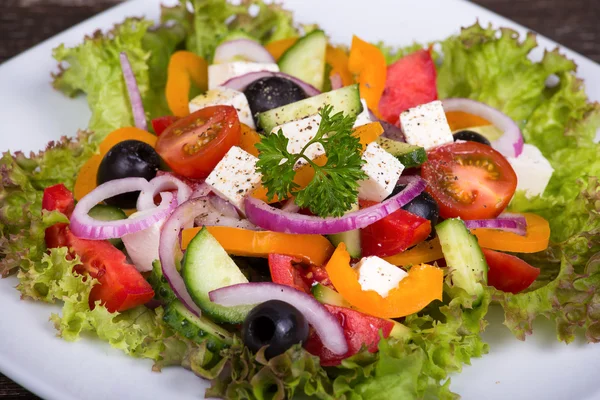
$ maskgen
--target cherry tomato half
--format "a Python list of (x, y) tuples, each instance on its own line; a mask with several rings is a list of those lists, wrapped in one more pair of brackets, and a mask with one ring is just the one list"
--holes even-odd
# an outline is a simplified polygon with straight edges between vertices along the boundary
[(488, 284), (499, 290), (516, 294), (526, 289), (536, 280), (540, 273), (540, 269), (532, 266), (518, 257), (511, 255), (487, 249), (482, 249), (488, 265)]
[(240, 123), (235, 108), (230, 106), (213, 106), (201, 109), (179, 120), (167, 128), (159, 137), (156, 146), (156, 151), (174, 172), (188, 178), (206, 178), (231, 147), (240, 144), (241, 130)]
[(504, 156), (489, 146), (474, 142), (445, 144), (428, 152), (428, 162), (423, 165), (421, 175), (428, 185), (427, 190), (439, 204), (440, 214), (443, 218), (482, 219), (495, 218), (505, 209), (513, 196), (517, 185), (517, 177), (511, 166)]

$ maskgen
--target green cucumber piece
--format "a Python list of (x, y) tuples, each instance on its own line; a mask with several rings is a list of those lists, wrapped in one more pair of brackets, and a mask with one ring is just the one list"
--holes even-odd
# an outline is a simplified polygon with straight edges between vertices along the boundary
[[(343, 232), (336, 234), (328, 235), (328, 238), (332, 244), (336, 247), (341, 243), (345, 243), (347, 250), (351, 257), (356, 259), (360, 259), (362, 250), (361, 248), (360, 229), (357, 229), (349, 231)], [(360, 210), (357, 204), (356, 204), (347, 212), (352, 212)]]
[(436, 231), (440, 241), (443, 255), (449, 268), (453, 271), (451, 277), (454, 286), (464, 289), (469, 295), (476, 296), (478, 301), (482, 296), (484, 291), (483, 284), (487, 284), (487, 277), (488, 267), (484, 256), (479, 245), (476, 237), (470, 233), (461, 219), (453, 218), (444, 221), (436, 226)]
[(204, 316), (199, 317), (190, 312), (180, 301), (175, 300), (166, 307), (163, 318), (166, 324), (186, 338), (200, 344), (206, 341), (208, 350), (214, 351), (218, 351), (231, 345), (233, 341), (233, 336), (231, 333)]
[(291, 121), (298, 120), (318, 113), (326, 105), (330, 105), (333, 107), (332, 114), (342, 112), (347, 116), (355, 116), (362, 112), (362, 107), (358, 85), (354, 84), (343, 88), (321, 94), (258, 114), (258, 124), (266, 134), (269, 134), (275, 127)]
[(324, 285), (318, 283), (311, 288), (312, 295), (316, 298), (315, 299), (321, 303), (340, 307), (353, 308), (339, 293), (332, 289)]
[[(89, 216), (97, 220), (102, 221), (111, 221), (127, 219), (128, 218), (124, 211), (117, 207), (109, 205), (99, 204), (91, 209), (88, 213)], [(109, 239), (109, 242), (119, 249), (122, 250), (124, 247), (122, 240), (118, 238), (113, 239)]]
[(310, 84), (319, 90), (323, 90), (325, 65), (325, 58), (327, 43), (327, 38), (325, 34), (322, 30), (315, 30), (300, 39), (287, 50), (283, 53), (278, 62), (279, 67), (281, 72), (291, 75), (305, 82)]
[(155, 293), (154, 299), (160, 301), (164, 304), (168, 304), (177, 298), (170, 285), (164, 276), (162, 270), (161, 264), (159, 260), (156, 260), (152, 263), (153, 269), (151, 273), (147, 278), (147, 280), (151, 286)]
[(382, 148), (395, 157), (407, 168), (418, 167), (427, 161), (427, 155), (424, 148), (397, 141), (380, 136), (376, 141)]
[(215, 238), (203, 227), (188, 245), (183, 262), (181, 274), (190, 295), (196, 304), (207, 314), (215, 320), (220, 322), (239, 323), (243, 321), (253, 306), (224, 307), (211, 302), (209, 298), (209, 292), (224, 287), (242, 283), (248, 283), (248, 279), (244, 275), (239, 268)]

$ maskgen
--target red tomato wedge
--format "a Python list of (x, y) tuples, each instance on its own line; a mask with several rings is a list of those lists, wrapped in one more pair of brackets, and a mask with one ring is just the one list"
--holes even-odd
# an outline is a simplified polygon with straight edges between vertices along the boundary
[[(92, 288), (89, 300), (91, 308), (95, 306), (96, 301), (100, 301), (110, 312), (123, 311), (145, 304), (154, 297), (154, 293), (150, 285), (134, 267), (126, 262), (126, 255), (107, 241), (96, 241), (81, 239), (71, 233), (67, 224), (57, 224), (46, 229), (46, 246), (50, 248), (66, 246), (72, 256), (78, 255), (83, 264), (75, 269), (80, 273), (86, 273), (100, 282)], [(45, 209), (50, 211), (55, 210), (62, 212), (69, 216), (74, 206), (74, 199), (72, 194), (62, 183), (48, 188), (44, 191), (43, 204)]]
[(174, 116), (164, 116), (153, 119), (152, 119), (151, 123), (154, 131), (157, 136), (159, 136), (171, 125), (179, 119), (178, 117)]
[(188, 178), (206, 178), (231, 147), (240, 144), (241, 128), (236, 109), (230, 106), (214, 106), (201, 109), (179, 120), (167, 128), (159, 137), (156, 146), (156, 151), (171, 168), (176, 173)]
[(436, 84), (436, 71), (434, 63), (429, 50), (421, 50), (402, 58), (387, 67), (387, 77), (384, 90), (379, 103), (379, 110), (383, 119), (392, 124), (398, 124), (400, 113), (410, 108), (436, 100), (438, 96)]
[(488, 285), (492, 286), (499, 290), (516, 294), (528, 288), (536, 280), (540, 273), (540, 269), (532, 266), (518, 257), (511, 255), (487, 249), (482, 249), (488, 265)]
[[(403, 209), (399, 209), (386, 217), (362, 229), (360, 233), (362, 254), (364, 256), (369, 256), (388, 257), (399, 253), (425, 240), (431, 232), (431, 224), (429, 220), (413, 214)], [(378, 203), (371, 201), (360, 200), (361, 209)]]
[(339, 365), (341, 361), (359, 352), (364, 344), (371, 353), (377, 352), (377, 346), (380, 340), (379, 331), (381, 330), (386, 339), (392, 330), (394, 325), (392, 321), (370, 316), (348, 308), (334, 306), (325, 304), (329, 312), (338, 318), (343, 328), (345, 337), (348, 344), (348, 352), (343, 355), (337, 355), (333, 353), (325, 347), (316, 333), (312, 329), (305, 346), (306, 350), (312, 354), (319, 357), (322, 366), (332, 366)]
[(513, 169), (505, 157), (491, 147), (480, 143), (472, 142), (450, 143), (439, 147), (428, 152), (428, 161), (422, 166), (421, 175), (428, 185), (426, 190), (431, 194), (438, 203), (440, 208), (440, 216), (444, 218), (481, 219), (495, 218), (504, 210), (512, 198), (517, 187), (517, 178)]
[(331, 287), (331, 283), (328, 275), (325, 269), (319, 266), (302, 264), (300, 259), (285, 255), (277, 254), (269, 254), (268, 261), (272, 282), (293, 287), (310, 295), (313, 284), (318, 283)]

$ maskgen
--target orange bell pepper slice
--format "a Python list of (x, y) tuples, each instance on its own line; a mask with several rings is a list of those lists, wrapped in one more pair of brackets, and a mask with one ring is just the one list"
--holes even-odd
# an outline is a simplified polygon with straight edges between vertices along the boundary
[(481, 247), (494, 250), (519, 253), (533, 253), (545, 250), (548, 246), (551, 231), (548, 221), (539, 215), (528, 213), (524, 213), (527, 224), (527, 230), (526, 235), (522, 236), (517, 234), (500, 230), (484, 228), (470, 230), (476, 236)]
[(300, 38), (294, 36), (293, 38), (289, 38), (273, 41), (265, 45), (265, 49), (269, 52), (276, 61)]
[(442, 269), (426, 264), (415, 265), (408, 271), (408, 276), (403, 279), (396, 288), (392, 289), (386, 297), (382, 297), (376, 291), (363, 291), (358, 280), (358, 274), (350, 265), (350, 256), (347, 251), (345, 244), (341, 243), (337, 248), (326, 266), (329, 277), (334, 286), (344, 299), (358, 309), (368, 314), (382, 318), (396, 318), (406, 316), (418, 312), (434, 300), (441, 300), (442, 296), (444, 275)]
[[(353, 134), (359, 137), (360, 142), (364, 150), (368, 144), (374, 141), (385, 131), (379, 122), (374, 122), (360, 126), (354, 129)], [(297, 170), (294, 178), (294, 182), (299, 185), (300, 189), (306, 187), (314, 177), (314, 169), (309, 164), (305, 164)], [(274, 203), (282, 200), (276, 196), (269, 201), (267, 197), (268, 189), (261, 185), (253, 191), (252, 196), (268, 203)], [(312, 160), (317, 166), (323, 166), (327, 162), (327, 158), (324, 154)]]
[(389, 257), (385, 257), (384, 260), (394, 265), (401, 266), (406, 266), (432, 262), (444, 258), (439, 240), (437, 237), (431, 240), (421, 242), (412, 248)]
[[(254, 231), (240, 228), (216, 226), (206, 227), (210, 233), (223, 247), (227, 253), (240, 256), (267, 258), (269, 254), (276, 253), (300, 258), (307, 262), (319, 266), (324, 265), (334, 251), (333, 245), (322, 235), (291, 234), (268, 231)], [(182, 233), (182, 248), (186, 248), (195, 235), (200, 231), (201, 227), (184, 229)]]
[(362, 40), (356, 36), (353, 36), (349, 59), (348, 70), (358, 77), (360, 95), (366, 102), (369, 108), (374, 112), (377, 117), (380, 117), (379, 110), (379, 102), (385, 86), (387, 71), (387, 66), (385, 58), (381, 51), (375, 46)]
[(459, 111), (445, 112), (447, 120), (450, 127), (451, 131), (453, 131), (475, 127), (480, 126), (484, 126), (491, 125), (489, 121), (475, 115)]
[(141, 141), (155, 147), (157, 140), (156, 136), (146, 131), (133, 127), (124, 127), (116, 130), (106, 136), (99, 146), (99, 154), (93, 156), (81, 167), (74, 186), (74, 196), (76, 200), (79, 200), (96, 188), (97, 175), (98, 169), (103, 158), (114, 145), (126, 140), (136, 140)]
[(240, 148), (251, 154), (257, 158), (259, 153), (255, 145), (260, 142), (260, 136), (255, 130), (244, 124), (241, 124), (241, 131)]
[(208, 63), (201, 57), (189, 51), (177, 51), (170, 58), (168, 67), (165, 94), (169, 108), (174, 115), (178, 117), (184, 117), (189, 115), (189, 93), (192, 81), (202, 91), (207, 90), (208, 84)]
[(342, 80), (343, 86), (347, 86), (354, 83), (354, 78), (348, 67), (349, 63), (349, 57), (346, 51), (341, 48), (328, 45), (326, 51), (326, 63), (330, 65), (332, 68), (329, 75), (330, 77), (336, 74), (340, 76)]

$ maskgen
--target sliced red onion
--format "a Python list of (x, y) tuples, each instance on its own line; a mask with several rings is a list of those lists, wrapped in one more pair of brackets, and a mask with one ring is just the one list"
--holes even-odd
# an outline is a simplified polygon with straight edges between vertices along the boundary
[(300, 207), (295, 203), (295, 199), (296, 198), (292, 197), (286, 201), (281, 208), (282, 211), (290, 213), (297, 213), (300, 209)]
[(178, 204), (182, 204), (189, 199), (192, 193), (192, 190), (186, 183), (172, 175), (166, 175), (157, 176), (149, 182), (150, 186), (150, 190), (142, 190), (138, 198), (136, 207), (138, 211), (142, 211), (151, 209), (155, 207), (154, 198), (159, 193), (171, 190), (177, 190), (177, 200)]
[(233, 205), (226, 200), (216, 195), (209, 197), (209, 200), (214, 209), (221, 214), (226, 217), (232, 218), (237, 220), (241, 219), (237, 210)]
[(463, 98), (451, 98), (442, 100), (443, 105), (445, 112), (460, 111), (477, 116), (486, 120), (504, 132), (500, 138), (492, 142), (492, 147), (506, 157), (517, 157), (522, 153), (524, 142), (521, 131), (517, 123), (505, 114), (498, 110), (483, 103), (474, 100)]
[(164, 277), (166, 278), (178, 299), (192, 312), (198, 316), (202, 314), (198, 306), (194, 303), (177, 268), (182, 256), (180, 241), (180, 233), (183, 227), (192, 224), (198, 213), (197, 209), (202, 200), (200, 199), (192, 199), (177, 207), (166, 221), (161, 231), (159, 249), (159, 257)]
[(425, 189), (426, 183), (419, 176), (408, 178), (408, 185), (399, 193), (383, 202), (361, 210), (348, 213), (341, 217), (324, 218), (290, 213), (275, 208), (262, 201), (251, 196), (245, 198), (245, 210), (249, 221), (263, 229), (279, 232), (299, 234), (334, 234), (363, 228), (376, 222), (399, 209), (414, 199)]
[(246, 283), (229, 286), (214, 290), (208, 294), (211, 301), (222, 306), (231, 307), (258, 304), (272, 300), (278, 300), (283, 301), (293, 306), (304, 315), (308, 323), (313, 327), (325, 346), (335, 354), (342, 355), (347, 353), (348, 348), (343, 329), (337, 318), (312, 296), (289, 286), (268, 282)]
[(264, 77), (278, 76), (279, 77), (291, 80), (303, 89), (307, 96), (311, 97), (320, 94), (321, 92), (313, 86), (299, 79), (287, 74), (279, 72), (261, 71), (253, 72), (230, 79), (220, 86), (227, 87), (239, 91), (244, 91), (249, 84)]
[(509, 214), (511, 215), (502, 215), (495, 219), (467, 220), (463, 221), (468, 229), (480, 229), (478, 228), (497, 229), (514, 233), (522, 236), (526, 235), (526, 229), (527, 225), (525, 217), (521, 215)]
[(375, 114), (369, 109), (369, 114), (372, 121), (376, 121), (380, 123), (384, 130), (382, 136), (392, 140), (394, 140), (402, 142), (406, 142), (404, 135), (401, 128), (386, 121), (377, 118)]
[(212, 189), (208, 184), (204, 183), (202, 183), (196, 187), (190, 197), (191, 198), (198, 198), (207, 196), (211, 193)]
[(148, 130), (146, 118), (142, 100), (138, 85), (126, 52), (120, 52), (120, 61), (123, 74), (131, 106), (135, 124), (136, 127), (143, 130)]
[(234, 39), (222, 43), (216, 48), (213, 59), (213, 63), (225, 63), (234, 61), (240, 58), (246, 61), (261, 63), (275, 63), (276, 61), (266, 49), (256, 41), (249, 39)]
[(342, 88), (343, 86), (343, 82), (341, 77), (339, 73), (336, 73), (330, 76), (330, 81), (332, 90), (336, 90)]
[(109, 198), (120, 194), (138, 191), (151, 190), (148, 181), (143, 178), (125, 178), (107, 182), (97, 187), (79, 201), (76, 206), (71, 217), (70, 228), (74, 235), (81, 238), (95, 240), (118, 238), (146, 229), (167, 216), (176, 208), (177, 202), (171, 193), (165, 192), (161, 194), (162, 200), (159, 206), (155, 207), (152, 212), (123, 220), (111, 221), (100, 221), (88, 216), (89, 211), (97, 204)]
[(260, 229), (246, 219), (241, 219), (235, 208), (236, 216), (234, 217), (222, 214), (218, 209), (214, 207), (212, 201), (215, 197), (211, 196), (212, 197), (205, 197), (197, 198), (198, 202), (196, 206), (197, 217), (195, 219), (195, 224), (198, 226), (222, 226), (247, 229), (250, 230), (258, 230)]

